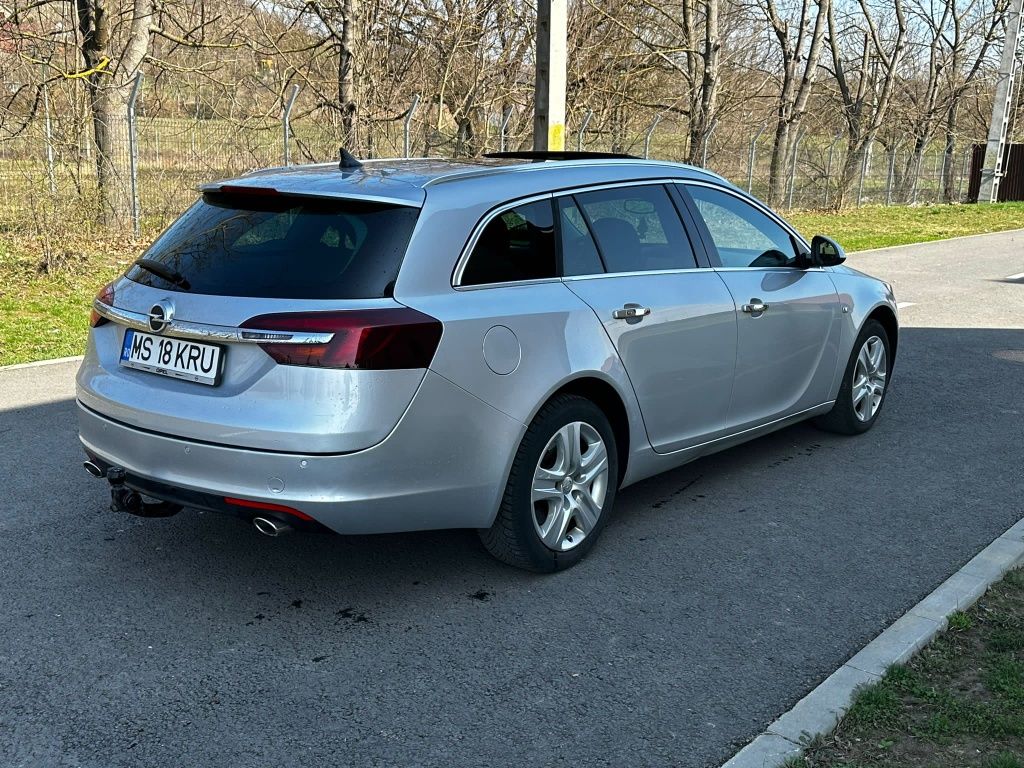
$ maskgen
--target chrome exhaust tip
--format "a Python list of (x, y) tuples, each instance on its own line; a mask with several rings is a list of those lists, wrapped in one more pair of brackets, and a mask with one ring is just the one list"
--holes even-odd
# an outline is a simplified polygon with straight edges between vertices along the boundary
[(90, 460), (83, 461), (83, 466), (88, 473), (96, 478), (104, 478), (104, 472), (97, 464)]
[(256, 516), (253, 520), (253, 525), (258, 532), (266, 536), (273, 537), (284, 535), (293, 531), (292, 527), (276, 519)]

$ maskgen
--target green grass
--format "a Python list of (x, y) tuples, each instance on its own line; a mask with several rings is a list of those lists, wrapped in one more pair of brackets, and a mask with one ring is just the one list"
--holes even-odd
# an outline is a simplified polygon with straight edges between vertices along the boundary
[[(0, 214), (0, 366), (77, 354), (83, 351), (90, 303), (97, 290), (133, 260), (166, 222), (161, 214), (144, 223), (144, 238), (137, 242), (121, 233), (105, 233), (95, 227), (77, 226), (83, 215), (82, 210), (49, 210), (41, 200)], [(839, 213), (797, 211), (788, 216), (795, 226), (808, 237), (818, 233), (830, 234), (851, 251), (1024, 227), (1024, 202), (991, 205), (894, 207), (867, 206)], [(168, 211), (183, 206), (193, 193), (171, 184), (161, 205), (147, 201), (145, 211)], [(1024, 642), (1024, 638), (1008, 635), (1003, 642)]]
[(817, 233), (833, 237), (849, 252), (922, 242), (959, 236), (1024, 228), (1024, 202), (981, 205), (941, 205), (919, 206), (866, 206), (833, 213), (818, 211), (793, 211), (786, 217), (808, 239)]
[(880, 682), (861, 691), (833, 736), (816, 740), (794, 764), (811, 768), (1024, 768), (1024, 613), (1024, 571), (1014, 571), (992, 588), (973, 609), (951, 615), (949, 630), (907, 666), (891, 668)]
[(4, 277), (0, 287), (0, 365), (5, 365), (81, 354), (84, 348), (91, 302), (99, 288), (112, 279), (127, 266), (140, 244), (89, 239), (84, 245), (72, 237), (63, 238), (60, 246), (47, 258), (46, 249), (36, 238), (20, 238), (0, 233), (0, 272)]

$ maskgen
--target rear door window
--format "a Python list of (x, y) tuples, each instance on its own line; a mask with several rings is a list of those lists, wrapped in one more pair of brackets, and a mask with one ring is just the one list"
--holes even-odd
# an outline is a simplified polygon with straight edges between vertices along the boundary
[(182, 277), (173, 283), (135, 265), (126, 273), (130, 280), (163, 289), (215, 295), (294, 299), (348, 299), (381, 298), (391, 294), (419, 212), (418, 208), (345, 200), (316, 199), (285, 195), (208, 193), (165, 231), (143, 257), (161, 263)]
[(574, 197), (584, 213), (596, 240), (607, 271), (611, 273), (697, 268), (694, 253), (677, 211), (665, 188), (660, 185), (641, 185), (606, 189), (578, 194)]
[(551, 199), (545, 199), (509, 209), (498, 214), (489, 221), (479, 236), (463, 271), (460, 285), (467, 286), (552, 278), (557, 276), (555, 239)]
[(577, 276), (603, 273), (604, 269), (594, 241), (584, 218), (571, 196), (557, 197), (556, 204), (558, 211), (559, 238), (561, 250), (562, 276)]

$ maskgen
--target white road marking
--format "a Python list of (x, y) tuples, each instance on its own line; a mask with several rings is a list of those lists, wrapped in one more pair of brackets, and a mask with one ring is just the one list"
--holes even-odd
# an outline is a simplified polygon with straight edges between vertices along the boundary
[(1024, 278), (1024, 272), (1022, 272), (1012, 275), (1011, 275), (1005, 278), (1007, 280), (1015, 280)]
[(903, 309), (912, 306), (916, 305), (916, 302), (897, 302), (897, 309)]

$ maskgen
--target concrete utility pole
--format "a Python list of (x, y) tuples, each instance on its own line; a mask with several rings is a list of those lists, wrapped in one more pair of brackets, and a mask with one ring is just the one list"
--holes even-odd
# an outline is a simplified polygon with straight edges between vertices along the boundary
[(1024, 18), (1022, 11), (1024, 0), (1014, 0), (1008, 11), (1006, 30), (1006, 37), (1002, 54), (983, 166), (982, 171), (978, 202), (997, 202), (999, 186), (1003, 171), (1004, 151), (1013, 96), (1016, 62), (1016, 54)]
[(536, 67), (534, 133), (534, 151), (563, 151), (565, 147), (565, 116), (567, 25), (567, 0), (539, 0), (536, 36)]

